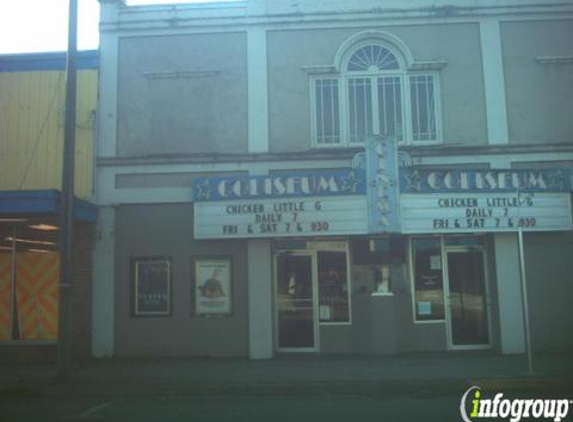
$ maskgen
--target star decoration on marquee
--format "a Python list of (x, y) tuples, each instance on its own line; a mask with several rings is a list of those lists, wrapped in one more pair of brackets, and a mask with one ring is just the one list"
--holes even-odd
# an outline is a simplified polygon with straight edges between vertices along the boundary
[(354, 171), (349, 171), (341, 180), (341, 185), (340, 190), (343, 192), (356, 193), (361, 183), (361, 179), (357, 178)]
[(418, 170), (414, 170), (409, 174), (405, 174), (405, 176), (407, 184), (407, 190), (420, 191), (421, 191), (422, 178), (420, 176), (418, 172)]
[(205, 179), (201, 182), (196, 184), (195, 187), (195, 200), (210, 200), (211, 194), (213, 191), (209, 179)]
[(566, 176), (563, 171), (556, 171), (555, 173), (551, 173), (548, 177), (547, 183), (547, 187), (552, 190), (563, 191), (566, 185)]

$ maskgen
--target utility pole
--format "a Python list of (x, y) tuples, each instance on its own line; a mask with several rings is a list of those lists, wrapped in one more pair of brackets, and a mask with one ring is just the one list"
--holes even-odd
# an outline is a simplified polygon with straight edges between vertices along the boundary
[(524, 332), (526, 344), (526, 353), (528, 368), (528, 375), (532, 377), (534, 373), (533, 364), (533, 355), (531, 343), (531, 335), (529, 313), (529, 304), (527, 288), (526, 267), (525, 263), (524, 244), (523, 230), (520, 224), (521, 210), (522, 200), (523, 202), (522, 194), (518, 187), (517, 191), (518, 203), (518, 245), (519, 253), (520, 277), (522, 296), (522, 300), (524, 315)]
[(57, 374), (59, 379), (65, 379), (69, 374), (71, 366), (72, 326), (72, 290), (73, 268), (72, 257), (74, 233), (74, 199), (75, 149), (76, 107), (76, 78), (77, 34), (77, 0), (69, 0), (68, 41), (66, 72), (65, 128), (64, 135), (62, 185), (60, 203), (60, 268), (59, 291), (58, 337), (57, 360)]
[(526, 271), (524, 249), (523, 229), (519, 226), (518, 233), (518, 241), (520, 265), (520, 273), (522, 296), (522, 301), (524, 309), (524, 327), (526, 343), (526, 351), (528, 367), (528, 376), (534, 376), (532, 349), (531, 342), (531, 336), (529, 314), (529, 307), (527, 287)]

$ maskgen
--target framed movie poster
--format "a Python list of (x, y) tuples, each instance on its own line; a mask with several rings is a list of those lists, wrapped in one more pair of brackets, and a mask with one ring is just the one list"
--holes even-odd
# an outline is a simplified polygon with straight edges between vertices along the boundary
[(144, 258), (132, 258), (134, 283), (133, 286), (133, 313), (137, 316), (159, 316), (171, 314), (171, 261), (169, 257), (148, 257)]
[(232, 267), (230, 259), (220, 259), (198, 259), (194, 260), (195, 292), (195, 313), (198, 315), (230, 315), (232, 311), (232, 292), (231, 275)]

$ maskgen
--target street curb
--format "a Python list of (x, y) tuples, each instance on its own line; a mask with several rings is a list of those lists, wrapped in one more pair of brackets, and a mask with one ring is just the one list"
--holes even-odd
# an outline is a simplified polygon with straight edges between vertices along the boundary
[(365, 381), (356, 380), (312, 381), (292, 381), (270, 382), (266, 381), (254, 382), (219, 382), (192, 380), (186, 382), (163, 379), (157, 380), (133, 380), (133, 383), (119, 383), (115, 380), (73, 380), (63, 383), (54, 382), (38, 387), (22, 387), (0, 390), (0, 397), (88, 397), (179, 396), (312, 396), (349, 395), (382, 397), (405, 396), (423, 398), (461, 394), (472, 386), (478, 386), (487, 391), (500, 391), (506, 393), (529, 393), (548, 394), (569, 391), (573, 392), (573, 379), (550, 379), (513, 378), (509, 379), (468, 379)]

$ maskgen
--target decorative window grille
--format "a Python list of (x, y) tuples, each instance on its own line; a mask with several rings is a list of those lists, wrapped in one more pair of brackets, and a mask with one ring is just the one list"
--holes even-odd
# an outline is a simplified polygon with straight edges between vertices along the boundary
[(371, 80), (368, 78), (352, 78), (348, 80), (349, 126), (350, 142), (363, 142), (365, 137), (373, 133), (372, 105), (372, 93)]
[(399, 63), (394, 54), (382, 46), (378, 45), (367, 45), (357, 50), (351, 57), (348, 62), (347, 71), (371, 71), (394, 70), (399, 70)]
[(341, 140), (340, 133), (339, 87), (339, 83), (338, 79), (319, 79), (315, 81), (316, 133), (316, 138), (317, 144), (324, 145), (333, 145), (340, 144)]
[(410, 76), (410, 87), (412, 115), (412, 132), (414, 141), (426, 141), (437, 139), (436, 126), (435, 95), (435, 84), (433, 75), (417, 75), (415, 76)]
[(438, 117), (437, 75), (431, 73), (409, 72), (404, 70), (400, 60), (390, 49), (378, 44), (368, 44), (360, 47), (351, 54), (341, 75), (336, 77), (318, 78), (314, 80), (314, 137), (317, 146), (334, 146), (360, 144), (370, 135), (394, 136), (398, 142), (422, 144), (434, 143), (440, 140)]

